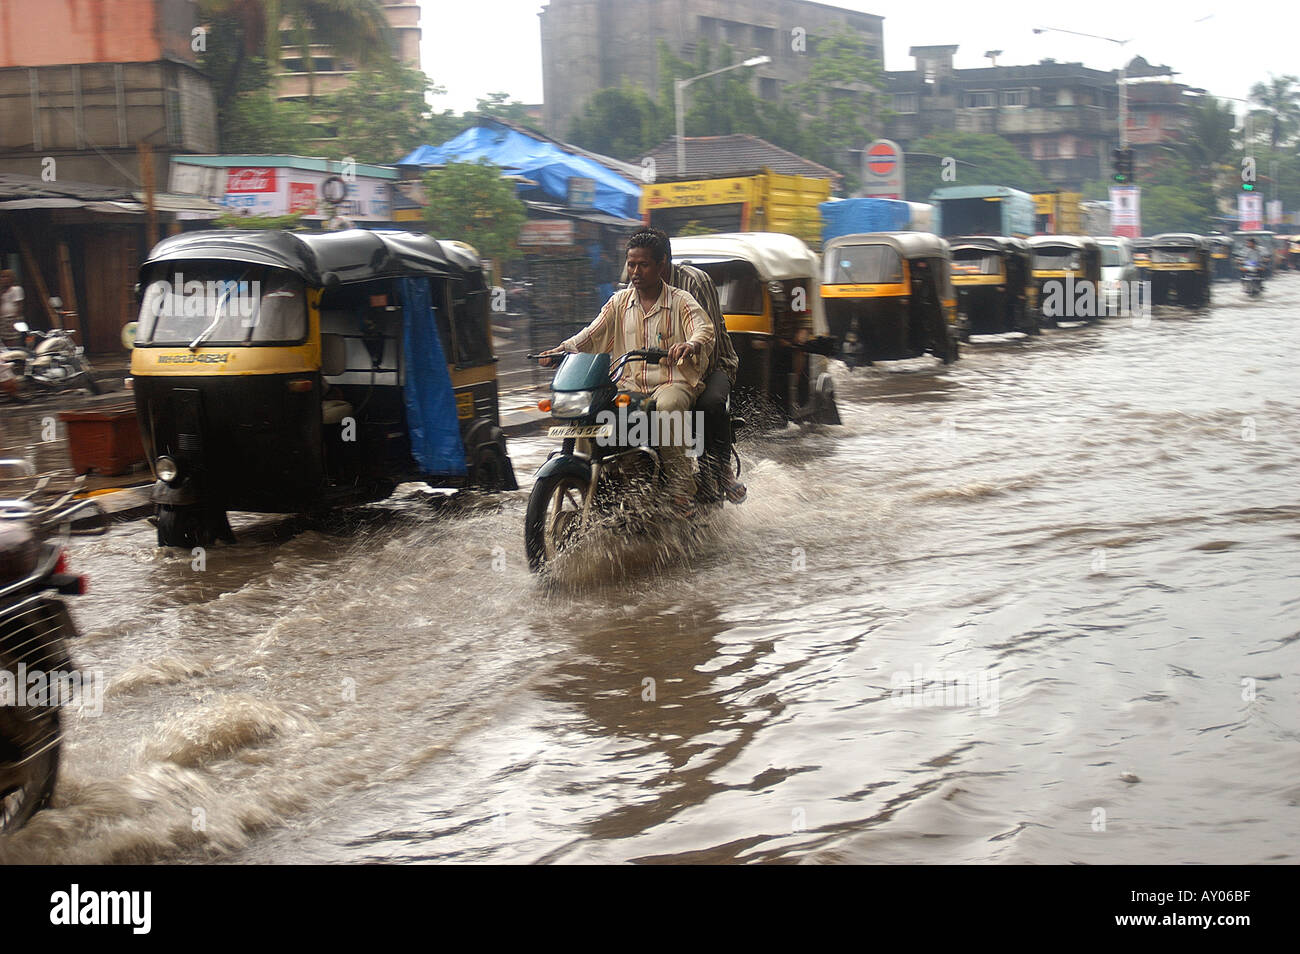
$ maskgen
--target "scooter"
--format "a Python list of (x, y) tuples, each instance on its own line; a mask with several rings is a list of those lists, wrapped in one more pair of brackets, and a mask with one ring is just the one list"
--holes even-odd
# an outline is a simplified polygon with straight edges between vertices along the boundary
[[(62, 737), (60, 709), (81, 679), (68, 654), (68, 644), (78, 634), (64, 601), (51, 594), (78, 595), (85, 592), (85, 577), (69, 573), (63, 547), (70, 532), (98, 534), (108, 531), (107, 518), (93, 499), (72, 503), (75, 488), (48, 506), (41, 506), (35, 499), (42, 486), (20, 500), (0, 501), (0, 838), (19, 829), (48, 802), (56, 783)], [(0, 461), (0, 474), (25, 461)]]
[[(85, 387), (92, 395), (102, 392), (94, 377), (94, 372), (84, 355), (84, 349), (74, 342), (70, 331), (60, 328), (44, 332), (29, 329), (25, 322), (16, 322), (13, 327), (23, 335), (27, 347), (12, 348), (0, 353), (0, 361), (5, 361), (22, 384), (53, 391)], [(59, 299), (51, 299), (52, 305)]]
[[(652, 394), (619, 391), (616, 384), (626, 364), (639, 361), (660, 363), (669, 360), (669, 353), (661, 348), (630, 351), (611, 365), (610, 353), (572, 353), (565, 356), (552, 382), (552, 398), (539, 404), (540, 410), (549, 410), (558, 423), (549, 429), (549, 436), (563, 438), (561, 449), (552, 453), (536, 474), (525, 515), (525, 546), (531, 571), (540, 571), (560, 554), (577, 547), (585, 529), (597, 523), (639, 533), (659, 518), (681, 518), (668, 503), (669, 493), (659, 446), (671, 440), (703, 446), (702, 428), (696, 426), (699, 414), (656, 414)], [(701, 485), (693, 505), (702, 508), (720, 509), (724, 499)], [(735, 455), (735, 475), (740, 476), (740, 459)], [(529, 359), (541, 358), (541, 354), (528, 354)], [(744, 424), (733, 418), (733, 426)]]
[(1249, 297), (1255, 297), (1261, 294), (1263, 286), (1263, 267), (1253, 263), (1242, 263), (1239, 267), (1243, 290)]

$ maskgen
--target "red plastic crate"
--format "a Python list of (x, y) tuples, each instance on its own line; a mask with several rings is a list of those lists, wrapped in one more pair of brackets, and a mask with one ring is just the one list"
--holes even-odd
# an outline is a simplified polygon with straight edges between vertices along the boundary
[(92, 470), (101, 475), (119, 475), (131, 472), (133, 465), (145, 461), (145, 456), (134, 406), (60, 412), (59, 417), (66, 425), (70, 459), (75, 473), (82, 474)]

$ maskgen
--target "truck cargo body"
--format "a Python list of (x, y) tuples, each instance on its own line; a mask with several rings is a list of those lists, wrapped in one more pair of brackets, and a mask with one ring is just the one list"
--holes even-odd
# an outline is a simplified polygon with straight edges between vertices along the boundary
[(640, 208), (644, 223), (662, 229), (670, 235), (691, 234), (699, 232), (732, 232), (765, 231), (794, 235), (810, 242), (817, 242), (822, 224), (818, 205), (829, 198), (830, 182), (824, 179), (765, 172), (755, 176), (656, 183), (643, 186)]
[(961, 186), (942, 188), (934, 191), (929, 198), (934, 207), (933, 226), (935, 233), (945, 237), (976, 235), (996, 235), (1025, 237), (1034, 233), (1035, 206), (1033, 197), (1026, 193), (1000, 186)]

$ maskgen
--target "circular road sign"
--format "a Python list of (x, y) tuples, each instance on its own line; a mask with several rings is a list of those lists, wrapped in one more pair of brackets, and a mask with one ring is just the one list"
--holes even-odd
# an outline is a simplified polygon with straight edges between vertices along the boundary
[(895, 172), (898, 164), (898, 156), (895, 146), (891, 143), (883, 141), (877, 141), (868, 148), (867, 165), (870, 172), (875, 175), (885, 177)]

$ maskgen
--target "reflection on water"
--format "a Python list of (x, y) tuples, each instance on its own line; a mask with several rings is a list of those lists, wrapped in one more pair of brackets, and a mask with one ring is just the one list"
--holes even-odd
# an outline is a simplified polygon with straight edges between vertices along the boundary
[[(690, 534), (618, 553), (596, 547), (566, 580), (544, 587), (527, 571), (522, 544), (524, 493), (439, 508), (417, 493), (325, 523), (255, 517), (236, 519), (239, 546), (211, 548), (200, 571), (189, 554), (157, 552), (144, 522), (74, 544), (73, 566), (90, 569), (92, 592), (74, 606), (84, 633), (75, 655), (109, 680), (102, 717), (72, 713), (57, 804), (1, 850), (9, 861), (218, 861), (499, 860), (503, 861), (1222, 862), (1296, 861), (1300, 773), (1295, 766), (1300, 599), (1300, 392), (1287, 294), (1300, 280), (1284, 275), (1256, 302), (1223, 285), (1208, 313), (1158, 309), (1154, 317), (969, 344), (956, 366), (923, 359), (836, 373), (844, 427), (771, 435), (744, 450), (750, 498)], [(512, 444), (521, 477), (551, 448), (536, 438)]]

